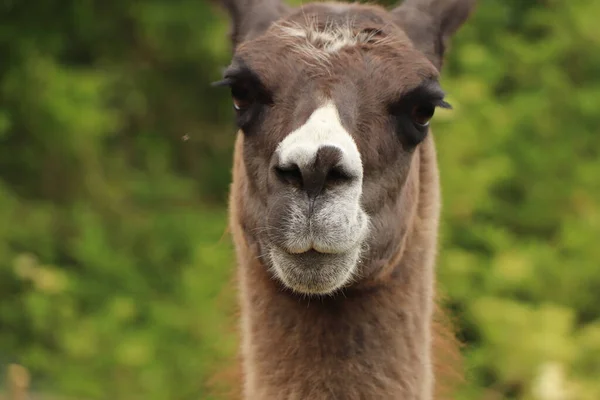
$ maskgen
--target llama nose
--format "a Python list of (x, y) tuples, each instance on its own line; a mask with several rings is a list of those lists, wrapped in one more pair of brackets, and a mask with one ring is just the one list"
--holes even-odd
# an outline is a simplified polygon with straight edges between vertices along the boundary
[(330, 188), (347, 183), (355, 179), (353, 175), (344, 168), (341, 162), (343, 155), (340, 149), (334, 146), (323, 146), (318, 149), (314, 158), (307, 162), (306, 155), (301, 153), (296, 157), (289, 158), (285, 164), (276, 165), (275, 169), (276, 173), (283, 182), (296, 187), (300, 188), (305, 191), (310, 198), (314, 198), (320, 194), (324, 188)]

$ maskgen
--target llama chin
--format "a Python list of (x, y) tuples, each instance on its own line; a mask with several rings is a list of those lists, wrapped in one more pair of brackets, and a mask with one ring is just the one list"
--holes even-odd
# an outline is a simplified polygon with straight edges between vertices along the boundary
[(298, 293), (305, 294), (331, 294), (350, 282), (356, 272), (360, 253), (359, 249), (354, 249), (346, 253), (328, 254), (311, 250), (298, 254), (292, 254), (275, 247), (270, 250), (271, 268), (277, 278), (288, 288)]

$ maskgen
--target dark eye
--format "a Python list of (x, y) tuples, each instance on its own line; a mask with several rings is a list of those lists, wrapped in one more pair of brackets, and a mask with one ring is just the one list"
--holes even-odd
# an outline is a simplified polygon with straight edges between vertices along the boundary
[(430, 121), (434, 114), (435, 110), (435, 106), (431, 104), (419, 104), (412, 107), (410, 116), (412, 121), (417, 127), (422, 128), (429, 126)]
[(235, 85), (231, 87), (231, 91), (233, 106), (236, 111), (243, 111), (249, 108), (253, 103), (253, 98), (250, 91), (247, 86), (241, 85)]

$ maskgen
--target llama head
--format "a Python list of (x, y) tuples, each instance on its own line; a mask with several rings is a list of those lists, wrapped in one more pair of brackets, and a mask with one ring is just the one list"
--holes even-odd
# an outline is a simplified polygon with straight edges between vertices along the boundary
[(385, 260), (397, 253), (410, 219), (414, 217), (416, 193), (416, 150), (427, 137), (430, 121), (436, 107), (448, 107), (438, 80), (438, 73), (448, 38), (466, 19), (473, 2), (469, 0), (408, 0), (391, 12), (377, 6), (335, 3), (313, 3), (294, 10), (272, 0), (237, 1), (223, 0), (233, 19), (232, 39), (235, 49), (232, 61), (219, 84), (230, 86), (237, 124), (243, 136), (241, 158), (246, 170), (240, 220), (248, 240), (256, 243), (265, 265), (285, 287), (303, 294), (328, 294), (378, 273), (383, 265), (376, 260)]

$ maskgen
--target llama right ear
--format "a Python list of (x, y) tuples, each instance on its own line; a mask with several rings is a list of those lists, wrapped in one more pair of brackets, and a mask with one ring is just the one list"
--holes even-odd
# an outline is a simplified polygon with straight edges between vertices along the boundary
[(476, 0), (406, 0), (391, 12), (396, 16), (397, 23), (402, 27), (417, 48), (425, 54), (440, 71), (443, 62), (443, 58), (447, 48), (450, 38), (468, 18), (475, 6)]
[(234, 49), (242, 42), (251, 38), (265, 31), (270, 25), (288, 12), (289, 8), (279, 0), (216, 0), (216, 2), (221, 4), (227, 11), (231, 19), (232, 24), (230, 36)]

